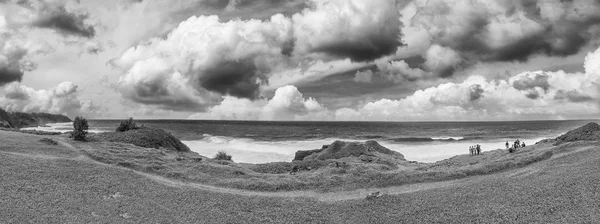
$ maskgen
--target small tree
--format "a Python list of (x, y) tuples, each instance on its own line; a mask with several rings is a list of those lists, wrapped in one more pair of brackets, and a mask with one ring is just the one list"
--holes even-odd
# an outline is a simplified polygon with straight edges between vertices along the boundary
[(214, 159), (217, 160), (226, 160), (230, 161), (232, 160), (232, 156), (227, 154), (227, 153), (223, 151), (219, 151), (215, 156)]
[(120, 125), (117, 127), (116, 131), (119, 132), (123, 132), (136, 129), (140, 129), (139, 128), (134, 121), (133, 118), (130, 117), (129, 119), (121, 121)]
[(75, 139), (73, 140), (81, 141), (85, 141), (86, 136), (88, 132), (87, 131), (89, 127), (88, 122), (85, 118), (78, 116), (77, 116), (73, 122), (73, 126), (74, 130), (72, 131), (71, 136)]

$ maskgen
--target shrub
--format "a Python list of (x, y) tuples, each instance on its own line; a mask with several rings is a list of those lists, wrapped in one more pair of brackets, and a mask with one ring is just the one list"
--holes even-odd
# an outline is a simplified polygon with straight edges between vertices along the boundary
[(59, 143), (54, 140), (50, 138), (43, 138), (38, 141), (45, 143), (49, 145), (56, 145)]
[(232, 161), (232, 156), (227, 154), (227, 153), (223, 151), (219, 151), (215, 156), (214, 159), (217, 160), (225, 160)]
[(130, 117), (129, 119), (122, 121), (121, 122), (119, 126), (116, 129), (117, 132), (123, 132), (131, 130), (139, 129), (140, 127), (137, 126), (133, 119), (133, 118)]
[(74, 140), (81, 141), (85, 141), (86, 135), (87, 135), (87, 131), (89, 127), (88, 122), (85, 118), (78, 116), (77, 116), (73, 122), (73, 126), (74, 130), (72, 131), (71, 136), (72, 138), (73, 136)]

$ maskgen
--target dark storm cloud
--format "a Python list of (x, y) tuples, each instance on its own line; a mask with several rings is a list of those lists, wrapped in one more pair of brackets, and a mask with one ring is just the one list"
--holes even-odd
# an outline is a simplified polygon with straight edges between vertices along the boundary
[(17, 67), (19, 66), (1, 66), (0, 64), (0, 86), (2, 86), (9, 83), (17, 81), (20, 82), (24, 73)]
[(554, 98), (556, 100), (567, 100), (571, 102), (584, 102), (591, 101), (594, 99), (590, 96), (582, 93), (576, 90), (566, 91), (562, 90), (558, 90)]
[(473, 85), (472, 84), (469, 88), (469, 97), (470, 101), (475, 101), (483, 97), (484, 90), (481, 85), (477, 84)]
[(84, 37), (91, 38), (95, 36), (95, 30), (93, 26), (86, 25), (84, 22), (89, 16), (88, 14), (76, 14), (67, 12), (64, 6), (52, 7), (53, 6), (48, 6), (43, 9), (39, 18), (30, 25), (41, 28), (46, 28), (56, 30), (56, 31), (65, 35), (69, 35), (80, 36)]
[(545, 92), (546, 90), (547, 92), (550, 87), (549, 82), (548, 83), (549, 76), (545, 74), (534, 74), (533, 77), (530, 75), (523, 77), (521, 77), (513, 82), (513, 87), (518, 90), (531, 90), (536, 88), (537, 87), (542, 88)]
[(259, 83), (257, 83), (258, 74), (258, 70), (252, 59), (244, 59), (246, 60), (234, 61), (227, 61), (217, 64), (211, 68), (201, 71), (197, 79), (197, 83), (203, 88), (210, 91), (217, 92), (223, 95), (229, 95), (241, 98), (256, 99), (259, 94)]

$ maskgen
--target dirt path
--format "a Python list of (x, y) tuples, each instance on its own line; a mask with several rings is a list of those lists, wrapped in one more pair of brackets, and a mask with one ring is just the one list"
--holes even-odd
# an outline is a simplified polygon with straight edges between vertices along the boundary
[[(99, 162), (86, 156), (83, 151), (64, 141), (58, 141), (60, 145), (79, 154), (79, 156), (73, 158), (52, 156), (40, 154), (28, 154), (9, 152), (1, 152), (18, 156), (22, 156), (39, 159), (46, 159), (50, 160), (57, 159), (74, 160), (112, 168), (116, 169), (120, 169), (135, 173), (148, 179), (168, 186), (182, 188), (193, 188), (199, 190), (247, 196), (274, 197), (285, 198), (309, 198), (324, 202), (332, 202), (363, 199), (370, 193), (379, 191), (385, 195), (396, 195), (427, 190), (463, 185), (468, 185), (474, 182), (487, 178), (486, 176), (475, 176), (454, 180), (412, 184), (380, 188), (368, 188), (349, 191), (344, 191), (321, 193), (313, 191), (297, 191), (275, 192), (264, 192), (218, 187), (204, 184), (180, 181), (170, 179), (157, 175), (137, 171), (123, 167)], [(498, 174), (508, 178), (513, 177), (526, 176), (539, 171), (542, 167), (538, 164), (533, 164), (524, 168), (508, 171)], [(548, 160), (556, 159), (570, 154), (594, 148), (593, 145), (588, 147), (583, 147), (558, 154)]]

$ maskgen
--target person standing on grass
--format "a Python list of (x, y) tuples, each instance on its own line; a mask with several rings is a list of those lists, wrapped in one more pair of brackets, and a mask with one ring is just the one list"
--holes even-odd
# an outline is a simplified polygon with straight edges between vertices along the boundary
[(480, 155), (481, 151), (481, 147), (478, 143), (476, 146), (477, 155)]
[(509, 145), (508, 140), (505, 145), (507, 149), (509, 149)]
[(525, 141), (524, 143), (523, 141), (521, 146), (523, 147), (526, 147)]

